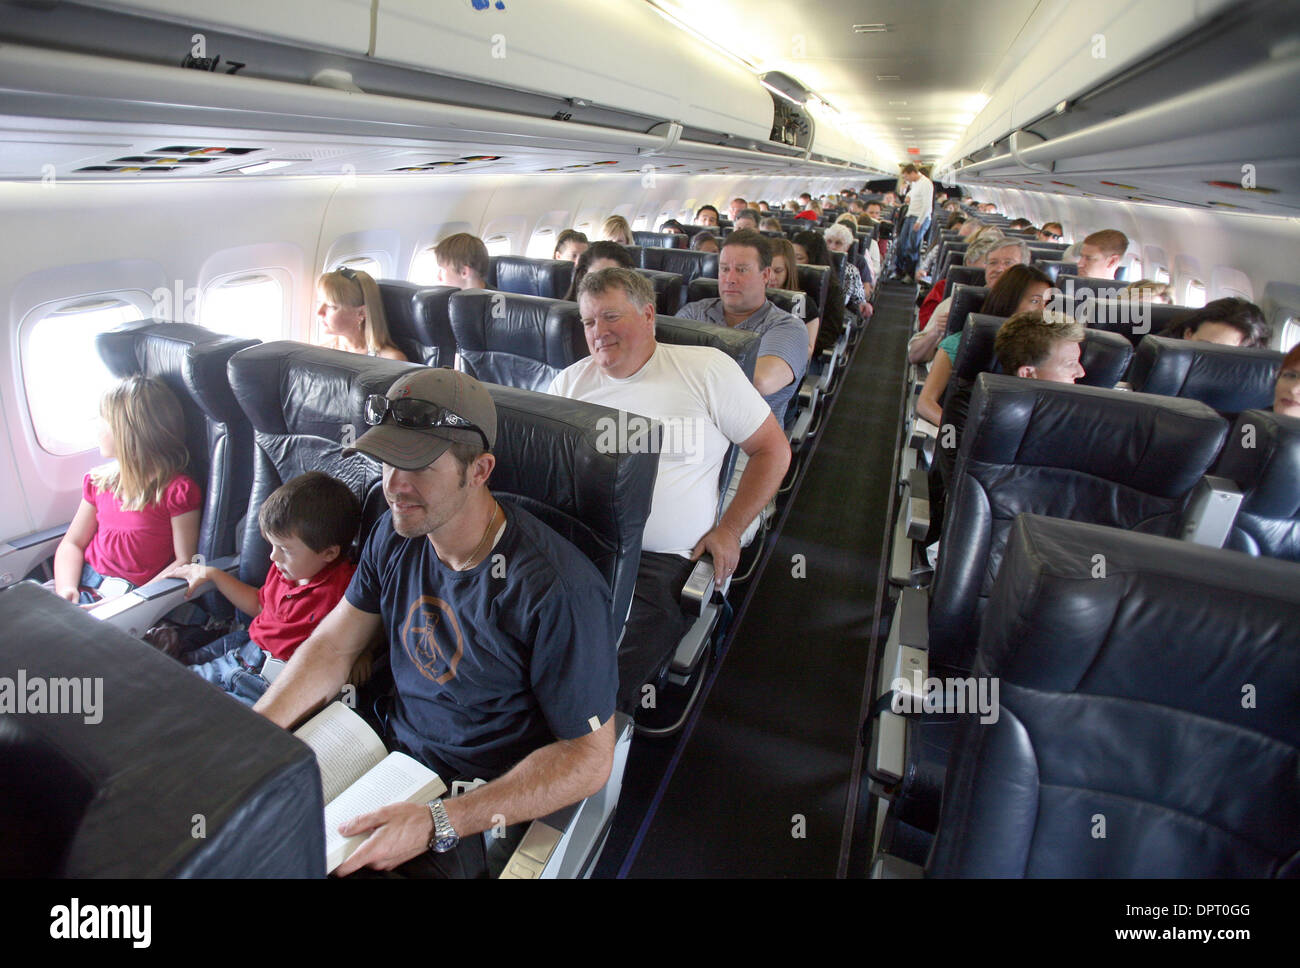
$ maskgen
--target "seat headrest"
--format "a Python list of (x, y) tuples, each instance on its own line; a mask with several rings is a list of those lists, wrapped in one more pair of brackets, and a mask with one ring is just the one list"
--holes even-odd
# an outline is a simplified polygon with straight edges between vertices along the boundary
[(961, 331), (962, 335), (953, 368), (953, 376), (964, 381), (974, 381), (981, 372), (999, 372), (994, 346), (997, 333), (1006, 318), (974, 312), (968, 315)]
[(633, 231), (635, 243), (639, 246), (652, 246), (665, 248), (688, 249), (690, 236), (671, 232), (665, 233), (645, 231)]
[(957, 284), (965, 284), (973, 286), (985, 286), (984, 268), (980, 267), (972, 267), (956, 264), (949, 267), (946, 274), (947, 284), (945, 291), (952, 288)]
[(385, 316), (393, 339), (409, 360), (436, 367), (453, 365), (456, 349), (449, 318), (449, 303), (452, 294), (458, 291), (454, 286), (422, 286), (401, 280), (379, 280), (378, 284), (381, 294)]
[(964, 283), (955, 283), (946, 294), (952, 298), (947, 321), (947, 332), (951, 334), (962, 329), (970, 313), (978, 313), (988, 295), (989, 286)]
[(485, 282), (493, 288), (516, 294), (542, 297), (552, 299), (562, 299), (567, 292), (573, 278), (574, 264), (567, 260), (538, 259), (509, 255), (490, 257), (489, 262), (489, 277)]
[(1145, 336), (1139, 345), (1130, 370), (1129, 381), (1135, 390), (1147, 393), (1188, 398), (1200, 401), (1221, 412), (1234, 415), (1249, 409), (1262, 409), (1271, 406), (1277, 376), (1283, 354), (1266, 348), (1234, 347), (1205, 342), (1152, 336)]
[(244, 350), (231, 359), (228, 370), (230, 382), (257, 434), (309, 436), (340, 443), (350, 432), (353, 440), (368, 429), (364, 419), (366, 397), (385, 393), (393, 381), (414, 364), (311, 346), (293, 341), (275, 341)]
[(466, 371), (481, 381), (544, 391), (560, 371), (589, 355), (577, 303), (481, 290), (465, 290), (452, 296), (450, 318), (463, 365)]
[(739, 364), (748, 378), (752, 381), (761, 339), (757, 333), (678, 317), (670, 317), (659, 315), (656, 319), (656, 340), (665, 344), (711, 346), (727, 354)]
[(987, 464), (1033, 465), (1082, 473), (1160, 497), (1171, 498), (1186, 494), (1213, 463), (1228, 431), (1227, 423), (1211, 409), (1197, 401), (1116, 391), (985, 373), (977, 378), (959, 456)]
[(640, 248), (638, 261), (637, 251), (629, 246), (629, 251), (633, 253), (634, 264), (642, 268), (675, 273), (681, 276), (686, 284), (698, 277), (718, 278), (718, 253), (707, 253), (686, 249), (668, 249), (653, 247)]
[(656, 313), (663, 315), (674, 315), (681, 307), (683, 280), (679, 274), (649, 269), (636, 268), (636, 272), (649, 280), (654, 288), (656, 299)]
[(1261, 410), (1251, 410), (1240, 414), (1226, 445), (1215, 473), (1233, 481), (1242, 489), (1243, 497), (1239, 512), (1224, 547), (1300, 563), (1300, 419)]

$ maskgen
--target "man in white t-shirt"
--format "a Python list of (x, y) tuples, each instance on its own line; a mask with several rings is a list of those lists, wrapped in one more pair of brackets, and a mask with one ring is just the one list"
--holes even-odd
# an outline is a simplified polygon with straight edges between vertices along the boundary
[(929, 222), (933, 201), (933, 184), (914, 164), (907, 164), (902, 171), (902, 178), (909, 183), (906, 213), (898, 236), (897, 253), (897, 269), (900, 276), (909, 279), (913, 276), (922, 240)]
[[(740, 536), (776, 492), (790, 462), (790, 447), (768, 404), (732, 358), (712, 347), (659, 344), (655, 338), (655, 296), (650, 282), (631, 270), (612, 268), (589, 274), (579, 286), (578, 303), (591, 356), (567, 368), (554, 379), (549, 392), (657, 419), (665, 425), (651, 511), (645, 529), (636, 592), (619, 655), (620, 706), (633, 705), (640, 686), (655, 674), (692, 622), (679, 606), (680, 591), (695, 562), (705, 551), (711, 555), (719, 584), (734, 572), (740, 558)], [(739, 444), (749, 458), (733, 501), (715, 524), (720, 495), (720, 472), (730, 444)], [(637, 441), (618, 441), (617, 446), (635, 446)]]

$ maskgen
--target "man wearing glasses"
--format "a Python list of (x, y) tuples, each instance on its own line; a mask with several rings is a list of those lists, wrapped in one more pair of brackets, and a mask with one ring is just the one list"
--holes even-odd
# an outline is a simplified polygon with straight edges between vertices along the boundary
[[(474, 378), (448, 369), (422, 368), (394, 382), (387, 395), (368, 398), (366, 420), (372, 427), (354, 447), (382, 462), (384, 494), (391, 510), (374, 527), (343, 600), (324, 618), (254, 709), (286, 729), (340, 690), (354, 661), (379, 634), (388, 640), (395, 691), (387, 725), (389, 742), (434, 769), (447, 784), (487, 781), (458, 796), (425, 804), (395, 803), (351, 820), (340, 829), (347, 837), (368, 832), (370, 837), (337, 872), (342, 875), (366, 866), (417, 876), (490, 876), (503, 864), (524, 823), (598, 792), (610, 774), (615, 743), (612, 723), (617, 677), (608, 587), (587, 557), (524, 510), (498, 503), (486, 485), (495, 464), (496, 411), (490, 395)], [(516, 829), (506, 839), (484, 840), (502, 822)]]

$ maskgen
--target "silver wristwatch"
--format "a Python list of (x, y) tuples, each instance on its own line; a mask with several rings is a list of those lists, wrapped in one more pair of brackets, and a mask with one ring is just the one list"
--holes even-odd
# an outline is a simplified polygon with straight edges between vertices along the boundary
[(453, 849), (459, 844), (460, 838), (449, 819), (442, 800), (436, 799), (427, 802), (433, 821), (433, 833), (428, 843), (428, 850), (432, 852), (443, 853)]

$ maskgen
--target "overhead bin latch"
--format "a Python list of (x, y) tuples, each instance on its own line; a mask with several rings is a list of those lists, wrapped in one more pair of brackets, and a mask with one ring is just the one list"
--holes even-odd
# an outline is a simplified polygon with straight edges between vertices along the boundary
[[(1021, 129), (1017, 129), (1011, 133), (1009, 140), (1009, 150), (1016, 163), (1027, 169), (1044, 173), (1054, 173), (1054, 161), (1045, 165), (1026, 161), (1021, 154), (1023, 150), (1046, 141), (1047, 139), (1039, 135)], [(1025, 139), (1030, 137), (1038, 139), (1033, 143), (1026, 143)]]
[(664, 153), (673, 148), (679, 141), (684, 129), (682, 124), (677, 121), (664, 121), (652, 127), (647, 133), (664, 139), (663, 143), (651, 149), (643, 149), (637, 152), (641, 155), (654, 155)]

